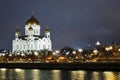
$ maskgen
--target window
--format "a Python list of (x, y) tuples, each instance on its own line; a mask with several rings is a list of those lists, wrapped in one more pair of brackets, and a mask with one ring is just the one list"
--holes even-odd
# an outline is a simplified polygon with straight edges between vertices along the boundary
[(24, 50), (25, 48), (25, 43), (24, 45)]
[(43, 49), (46, 49), (46, 45), (43, 45)]

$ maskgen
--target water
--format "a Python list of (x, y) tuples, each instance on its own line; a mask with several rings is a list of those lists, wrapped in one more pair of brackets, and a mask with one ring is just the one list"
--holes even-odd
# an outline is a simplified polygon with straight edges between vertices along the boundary
[(120, 80), (120, 72), (108, 71), (93, 71), (77, 70), (47, 70), (31, 69), (11, 69), (1, 68), (0, 71), (0, 80)]

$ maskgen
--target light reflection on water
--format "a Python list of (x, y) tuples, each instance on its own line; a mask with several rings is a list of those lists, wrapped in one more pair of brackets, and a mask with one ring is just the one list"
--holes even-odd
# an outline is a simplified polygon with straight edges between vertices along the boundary
[(84, 80), (85, 78), (84, 79), (86, 72), (84, 71), (81, 70), (77, 71), (71, 71), (71, 80)]
[(92, 74), (92, 76), (93, 80), (103, 80), (101, 79), (100, 78), (100, 72), (98, 72), (94, 71)]
[(1, 68), (0, 71), (0, 80), (120, 80), (120, 72), (106, 71), (93, 71), (77, 70), (47, 70), (31, 69), (26, 69), (28, 70), (22, 69), (9, 69)]

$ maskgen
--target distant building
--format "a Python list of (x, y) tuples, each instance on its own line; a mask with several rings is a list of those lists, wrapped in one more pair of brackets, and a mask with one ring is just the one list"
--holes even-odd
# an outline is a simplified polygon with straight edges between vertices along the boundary
[(40, 32), (41, 27), (38, 20), (33, 16), (35, 15), (32, 15), (31, 18), (26, 21), (25, 30), (25, 35), (21, 35), (21, 33), (19, 29), (16, 30), (15, 34), (15, 38), (12, 43), (12, 52), (15, 53), (21, 52), (25, 52), (30, 53), (28, 52), (36, 51), (45, 50), (43, 49), (50, 51), (52, 51), (52, 43), (50, 37), (50, 31), (47, 26), (47, 29), (45, 30), (45, 34), (43, 37), (41, 34), (41, 30)]

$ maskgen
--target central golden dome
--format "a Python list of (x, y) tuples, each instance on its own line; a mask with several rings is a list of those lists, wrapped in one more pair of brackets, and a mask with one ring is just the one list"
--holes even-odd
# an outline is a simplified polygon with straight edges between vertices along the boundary
[(39, 23), (39, 22), (32, 14), (31, 18), (26, 21), (26, 25), (29, 24), (34, 24), (34, 23), (38, 25)]

